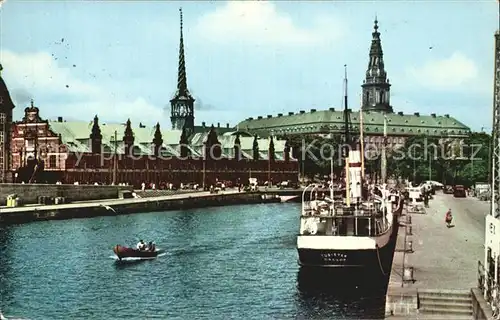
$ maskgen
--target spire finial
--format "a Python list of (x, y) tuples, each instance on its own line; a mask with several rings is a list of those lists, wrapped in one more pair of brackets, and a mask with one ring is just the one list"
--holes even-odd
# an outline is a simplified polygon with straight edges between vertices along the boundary
[(185, 62), (184, 48), (183, 37), (183, 17), (182, 8), (179, 8), (180, 18), (180, 37), (179, 54), (178, 77), (177, 91), (176, 96), (179, 97), (184, 97), (191, 96), (187, 88), (187, 80)]
[(35, 100), (31, 99), (31, 107), (34, 107), (34, 101)]
[(180, 18), (180, 35), (182, 39), (183, 36), (183, 18), (182, 7), (179, 8)]

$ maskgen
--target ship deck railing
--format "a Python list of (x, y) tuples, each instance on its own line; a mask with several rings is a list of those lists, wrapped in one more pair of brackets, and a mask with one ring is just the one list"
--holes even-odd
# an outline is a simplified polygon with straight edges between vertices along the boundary
[[(301, 227), (300, 234), (303, 235), (326, 236), (377, 236), (386, 233), (390, 228), (391, 224), (385, 215), (378, 214), (368, 215), (325, 215), (315, 214), (313, 215), (305, 215), (301, 216)], [(318, 225), (317, 232), (313, 234), (308, 231), (307, 223), (312, 220)]]
[(339, 206), (335, 207), (327, 205), (326, 206), (308, 207), (307, 206), (303, 208), (301, 216), (316, 216), (320, 217), (329, 216), (346, 216), (344, 217), (353, 216), (365, 216), (369, 217), (378, 216), (383, 216), (383, 212), (378, 208), (366, 208), (356, 209), (349, 207), (341, 207)]

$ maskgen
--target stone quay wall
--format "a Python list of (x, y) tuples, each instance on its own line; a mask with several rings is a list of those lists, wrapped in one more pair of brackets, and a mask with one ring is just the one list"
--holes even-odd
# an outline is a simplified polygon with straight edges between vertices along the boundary
[(0, 205), (6, 205), (6, 199), (9, 194), (16, 194), (19, 198), (21, 204), (34, 204), (38, 202), (38, 196), (55, 197), (64, 197), (66, 202), (99, 200), (108, 199), (117, 199), (121, 190), (132, 190), (133, 186), (128, 186), (78, 185), (60, 184), (62, 185), (50, 184), (18, 184), (7, 183), (3, 184), (0, 184)]
[(8, 208), (0, 211), (0, 223), (12, 224), (51, 220), (61, 220), (79, 218), (88, 218), (100, 216), (110, 216), (146, 212), (176, 210), (221, 206), (278, 202), (281, 200), (275, 197), (267, 198), (259, 193), (251, 193), (243, 192), (238, 193), (199, 195), (192, 194), (173, 198), (169, 197), (126, 199), (113, 200), (98, 202), (87, 202), (68, 204), (24, 207), (20, 208)]

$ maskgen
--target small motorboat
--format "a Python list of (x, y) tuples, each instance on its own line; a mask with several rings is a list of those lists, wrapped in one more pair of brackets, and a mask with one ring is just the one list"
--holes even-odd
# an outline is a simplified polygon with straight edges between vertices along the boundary
[(155, 250), (140, 250), (123, 246), (119, 245), (116, 245), (113, 249), (114, 252), (117, 257), (121, 260), (124, 258), (156, 258), (161, 251), (155, 248), (153, 249)]

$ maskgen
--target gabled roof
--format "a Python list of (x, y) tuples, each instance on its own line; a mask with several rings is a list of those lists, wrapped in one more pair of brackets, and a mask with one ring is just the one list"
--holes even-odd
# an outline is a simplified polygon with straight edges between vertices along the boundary
[[(48, 120), (49, 127), (56, 134), (61, 135), (62, 143), (66, 145), (69, 151), (74, 152), (91, 152), (90, 134), (93, 126), (93, 122), (75, 121), (67, 121), (61, 122)], [(219, 128), (215, 128), (220, 144), (221, 142), (222, 155), (230, 158), (234, 157), (234, 145), (238, 132), (240, 135), (240, 143), (242, 156), (246, 158), (253, 158), (253, 151), (252, 153), (254, 136), (247, 132), (241, 131), (227, 131), (219, 134)], [(125, 146), (122, 140), (125, 128), (125, 124), (101, 123), (99, 125), (101, 132), (104, 151), (112, 153), (116, 151), (119, 154), (125, 154)], [(135, 139), (135, 153), (140, 154), (153, 154), (152, 142), (154, 137), (155, 126), (144, 126), (142, 125), (134, 127), (132, 123), (132, 128)], [(180, 156), (180, 142), (181, 130), (161, 130), (163, 140), (162, 153), (165, 156)], [(196, 133), (190, 137), (190, 144), (188, 147), (192, 155), (197, 156), (203, 156), (203, 151), (204, 143), (209, 132), (207, 129), (205, 132)], [(261, 159), (267, 159), (268, 155), (269, 139), (261, 137), (258, 141), (259, 151)], [(286, 141), (274, 139), (275, 153), (276, 159), (283, 159), (285, 146)], [(117, 140), (115, 144), (115, 130)]]
[[(273, 117), (260, 117), (257, 119), (249, 118), (239, 123), (237, 127), (250, 132), (256, 132), (262, 135), (317, 133), (328, 133), (332, 132), (343, 133), (344, 129), (344, 112), (331, 110), (312, 111), (288, 115), (280, 115)], [(433, 115), (428, 115), (393, 113), (387, 113), (388, 135), (419, 135), (423, 134), (436, 135), (464, 136), (470, 133), (470, 128), (448, 115), (441, 116)], [(363, 112), (363, 118), (364, 132), (367, 134), (383, 134), (384, 118), (384, 113), (376, 112)], [(360, 111), (356, 112), (350, 112), (350, 118), (351, 130), (354, 132), (359, 132), (359, 123)]]
[[(227, 123), (226, 126), (220, 126), (220, 124), (219, 123), (216, 127), (214, 124), (214, 127), (218, 134), (221, 134), (227, 132), (231, 132), (235, 131), (234, 127), (229, 127), (229, 125)], [(211, 125), (208, 125), (208, 126), (203, 123), (203, 125), (199, 126), (194, 126), (194, 133), (201, 133), (210, 131), (211, 127)]]
[[(78, 140), (85, 140), (89, 139), (93, 122), (75, 121), (66, 121), (62, 122), (54, 121), (49, 121), (50, 128), (56, 133), (61, 134), (67, 141)], [(125, 129), (125, 124), (115, 123), (100, 123), (99, 126), (103, 137), (103, 141), (115, 141), (115, 130), (117, 141), (121, 142), (122, 141)], [(134, 135), (136, 144), (149, 144), (153, 141), (155, 129), (155, 126), (135, 126), (132, 123), (132, 128)], [(161, 130), (163, 140), (165, 144), (178, 144), (180, 140), (182, 130)]]

